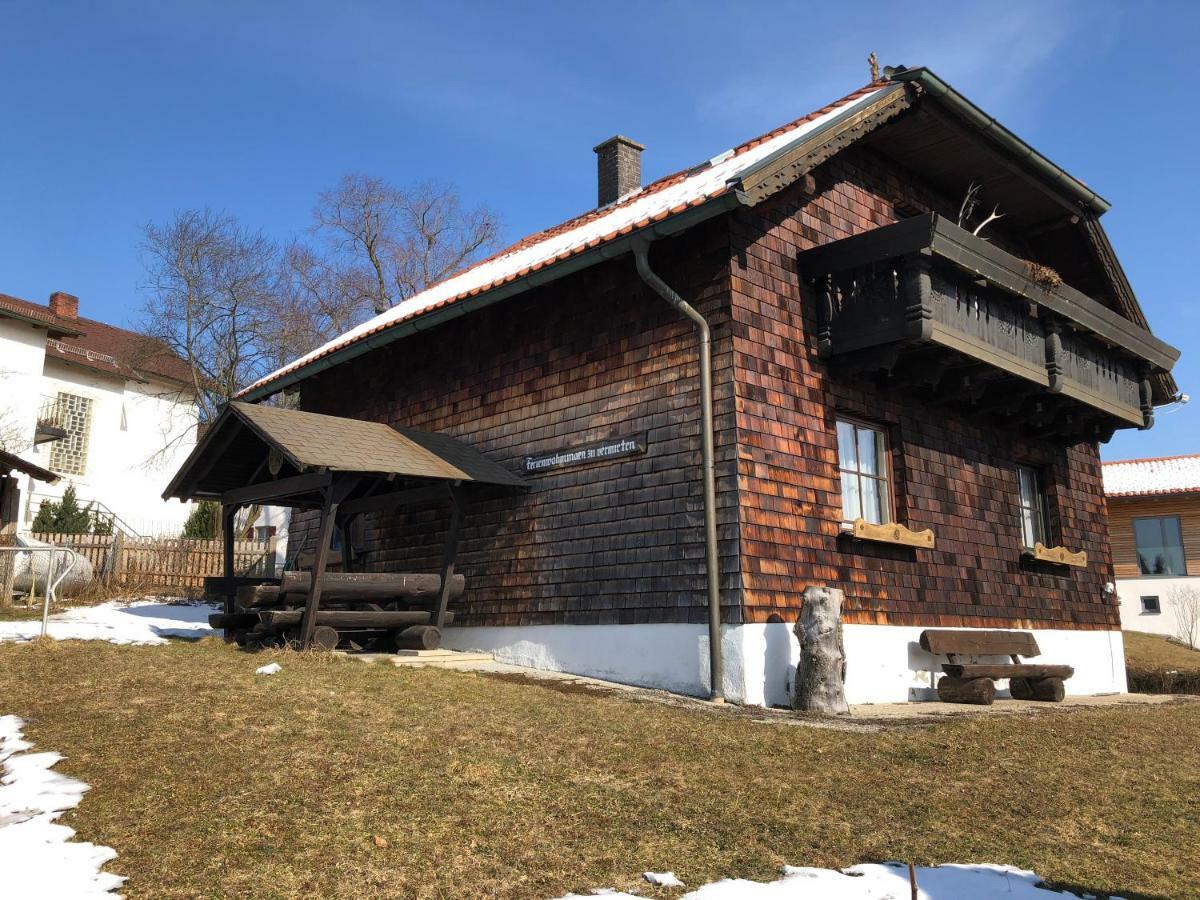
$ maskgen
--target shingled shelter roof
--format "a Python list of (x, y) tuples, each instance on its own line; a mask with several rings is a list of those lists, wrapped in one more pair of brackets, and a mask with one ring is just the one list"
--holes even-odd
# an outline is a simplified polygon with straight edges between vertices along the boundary
[[(220, 496), (225, 491), (255, 482), (307, 472), (322, 471), (522, 487), (524, 480), (453, 437), (411, 429), (396, 429), (380, 423), (235, 401), (227, 405), (174, 477), (162, 496), (185, 499)], [(274, 472), (268, 472), (271, 451), (278, 453)]]

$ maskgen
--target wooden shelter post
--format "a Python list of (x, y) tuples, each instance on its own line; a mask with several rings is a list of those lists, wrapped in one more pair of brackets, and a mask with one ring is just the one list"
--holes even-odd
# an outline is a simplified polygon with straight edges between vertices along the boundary
[(339, 504), (332, 487), (324, 490), (324, 500), (318, 534), (318, 542), (313, 565), (311, 585), (302, 619), (300, 630), (300, 649), (307, 649), (311, 646), (317, 611), (322, 590), (322, 583), (329, 555), (331, 541)]
[[(234, 583), (234, 552), (235, 520), (238, 509), (237, 505), (223, 505), (221, 509), (222, 544), (223, 561), (222, 565), (223, 579), (224, 613), (229, 614), (234, 613), (236, 602), (236, 589)], [(226, 641), (230, 639), (228, 630), (226, 632)]]
[(452, 582), (455, 571), (457, 548), (462, 535), (465, 499), (464, 492), (458, 484), (448, 485), (451, 513), (443, 559), (438, 605), (434, 625), (439, 631), (443, 629), (448, 606), (452, 592)]

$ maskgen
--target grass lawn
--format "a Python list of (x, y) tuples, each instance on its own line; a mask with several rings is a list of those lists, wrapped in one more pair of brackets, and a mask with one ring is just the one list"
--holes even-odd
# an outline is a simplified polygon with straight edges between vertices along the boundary
[[(93, 785), (79, 810), (64, 817), (85, 839), (112, 846), (121, 856), (108, 869), (130, 877), (124, 891), (131, 897), (255, 896), (553, 897), (572, 889), (639, 886), (643, 869), (674, 869), (689, 886), (730, 875), (772, 880), (782, 863), (838, 867), (869, 860), (1000, 862), (1033, 869), (1048, 879), (1098, 892), (1179, 897), (1195, 891), (1200, 867), (1200, 703), (1119, 706), (1037, 715), (988, 715), (867, 733), (754, 722), (745, 714), (657, 704), (458, 672), (406, 670), (319, 655), (247, 654), (208, 638), (154, 647), (119, 647), (100, 642), (0, 645), (0, 710), (27, 718), (26, 736), (40, 748), (66, 754), (58, 769)], [(284, 668), (276, 677), (254, 676), (254, 668), (275, 657)]]
[(1200, 693), (1200, 652), (1162, 636), (1126, 631), (1123, 635), (1130, 690), (1160, 693)]
[[(9, 621), (42, 620), (43, 608), (40, 601), (31, 606), (15, 605), (0, 609), (0, 621)], [(64, 611), (65, 607), (56, 604), (51, 606), (50, 611), (51, 615)]]

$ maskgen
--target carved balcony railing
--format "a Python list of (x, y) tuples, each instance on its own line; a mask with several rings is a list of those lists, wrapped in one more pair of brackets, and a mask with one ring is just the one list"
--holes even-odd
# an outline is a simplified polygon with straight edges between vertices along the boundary
[(1150, 375), (1170, 370), (1179, 353), (1140, 326), (1065, 284), (1050, 270), (1028, 263), (931, 213), (816, 248), (800, 255), (801, 272), (815, 293), (820, 312), (818, 347), (821, 355), (840, 365), (883, 372), (920, 386), (936, 401), (950, 401), (973, 413), (1022, 418), (1038, 430), (1063, 436), (1107, 439), (1115, 428), (1151, 426), (1153, 419)]

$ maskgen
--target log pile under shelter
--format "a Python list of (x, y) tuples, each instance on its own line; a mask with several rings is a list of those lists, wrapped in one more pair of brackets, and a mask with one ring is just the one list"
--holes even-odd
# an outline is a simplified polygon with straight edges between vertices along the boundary
[[(368, 650), (378, 652), (437, 649), (442, 641), (438, 622), (441, 575), (431, 574), (356, 573), (326, 572), (322, 577), (322, 603), (315, 615), (312, 646), (322, 649)], [(285, 572), (281, 579), (236, 588), (234, 612), (213, 614), (209, 618), (210, 626), (223, 629), (232, 641), (248, 648), (299, 645), (304, 611), (311, 588), (311, 572)], [(466, 579), (460, 574), (451, 575), (449, 601), (462, 599)], [(453, 612), (448, 610), (442, 616), (443, 625), (453, 622)], [(214, 579), (214, 588), (219, 588), (220, 579)]]
[[(233, 402), (226, 406), (171, 482), (163, 497), (220, 500), (226, 548), (223, 577), (207, 580), (206, 592), (222, 598), (224, 609), (210, 618), (210, 624), (223, 629), (227, 639), (247, 647), (278, 646), (386, 650), (438, 648), (443, 628), (454, 619), (448, 605), (464, 597), (466, 579), (455, 571), (465, 512), (476, 491), (520, 488), (525, 482), (475, 450), (446, 435), (274, 407)], [(409, 506), (442, 502), (450, 508), (442, 564), (436, 573), (397, 573), (362, 571), (368, 561), (356, 559), (349, 540), (341, 540), (340, 572), (329, 571), (335, 527), (345, 536), (356, 518)], [(235, 517), (239, 509), (256, 503), (319, 510), (320, 519), (309, 571), (287, 571), (278, 579), (251, 578), (234, 572), (231, 551)]]

